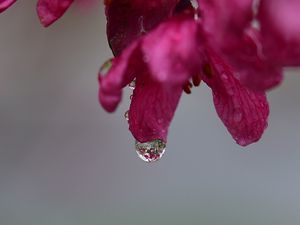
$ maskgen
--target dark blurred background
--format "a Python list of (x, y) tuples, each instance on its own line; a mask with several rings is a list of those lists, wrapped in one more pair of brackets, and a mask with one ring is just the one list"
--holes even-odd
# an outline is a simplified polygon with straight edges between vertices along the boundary
[(299, 89), (300, 75), (298, 71), (287, 71), (285, 82), (277, 89), (269, 93), (271, 112), (268, 129), (259, 143), (244, 148), (237, 146), (215, 114), (210, 91), (205, 85), (193, 90), (193, 94), (182, 98), (170, 130), (169, 141), (165, 156), (158, 163), (146, 164), (137, 157), (127, 123), (123, 116), (129, 104), (130, 91), (126, 90), (123, 102), (116, 113), (108, 114), (99, 106), (97, 98), (97, 73), (101, 64), (112, 56), (106, 40), (104, 11), (100, 4), (91, 7), (88, 11), (72, 7), (61, 20), (48, 29), (42, 28), (38, 21), (35, 10), (35, 1), (20, 1), (0, 16), (0, 221), (1, 225), (148, 225), (156, 224), (171, 225), (291, 225), (300, 224), (300, 118)]

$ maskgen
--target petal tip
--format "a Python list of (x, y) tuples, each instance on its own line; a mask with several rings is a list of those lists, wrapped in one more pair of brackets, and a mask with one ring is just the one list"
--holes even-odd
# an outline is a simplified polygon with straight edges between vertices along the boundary
[(10, 7), (10, 6), (16, 2), (16, 0), (3, 0), (5, 1), (0, 1), (0, 13), (4, 12), (4, 11)]

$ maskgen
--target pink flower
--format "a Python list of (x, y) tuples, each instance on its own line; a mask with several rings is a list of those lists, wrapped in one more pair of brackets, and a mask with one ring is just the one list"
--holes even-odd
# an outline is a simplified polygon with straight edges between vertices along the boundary
[[(241, 85), (240, 81), (235, 76), (235, 72), (231, 69), (211, 46), (211, 41), (204, 31), (201, 19), (194, 19), (195, 15), (189, 1), (180, 1), (178, 5), (172, 4), (166, 8), (169, 13), (154, 28), (151, 17), (155, 17), (152, 12), (147, 12), (150, 16), (146, 21), (146, 25), (150, 24), (150, 29), (142, 29), (146, 26), (133, 19), (145, 15), (140, 11), (130, 14), (130, 10), (123, 15), (135, 28), (133, 32), (124, 30), (118, 35), (124, 25), (113, 24), (108, 21), (108, 35), (111, 46), (117, 57), (112, 60), (112, 66), (106, 75), (100, 73), (99, 80), (100, 86), (99, 95), (100, 103), (109, 112), (113, 112), (121, 101), (122, 93), (122, 88), (129, 84), (132, 80), (136, 78), (136, 87), (134, 91), (129, 111), (129, 128), (135, 138), (140, 142), (146, 142), (159, 139), (166, 142), (169, 126), (184, 88), (189, 93), (189, 80), (192, 79), (195, 85), (199, 85), (201, 79), (212, 89), (216, 110), (220, 118), (238, 144), (245, 146), (259, 140), (264, 130), (267, 126), (267, 119), (269, 112), (267, 100), (263, 93), (252, 91)], [(107, 7), (107, 20), (117, 15), (110, 15), (116, 12), (112, 7), (113, 1)], [(160, 1), (151, 1), (153, 4)], [(117, 40), (110, 41), (113, 37)]]
[[(46, 27), (50, 25), (62, 16), (69, 7), (72, 4), (74, 0), (38, 0), (37, 7), (37, 12), (39, 17), (42, 24)], [(16, 0), (0, 0), (0, 12), (4, 11), (6, 9), (16, 2)]]

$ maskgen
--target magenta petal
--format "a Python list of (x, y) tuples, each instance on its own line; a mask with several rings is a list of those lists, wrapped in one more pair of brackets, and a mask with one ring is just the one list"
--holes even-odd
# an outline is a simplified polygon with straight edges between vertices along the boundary
[(247, 69), (243, 68), (240, 68), (240, 70), (238, 70), (241, 83), (247, 87), (248, 88), (254, 91), (264, 91), (269, 90), (277, 86), (282, 82), (283, 78), (283, 72), (282, 68), (278, 67), (275, 67), (271, 65), (265, 65), (260, 62), (256, 62), (258, 63), (253, 67), (252, 68), (250, 64)]
[(136, 87), (134, 91), (132, 101), (130, 106), (129, 115), (129, 128), (135, 138), (140, 142), (144, 142), (151, 141), (156, 139), (160, 139), (166, 142), (167, 141), (168, 127), (169, 127), (181, 95), (182, 91), (182, 86), (176, 86), (164, 85), (146, 80), (145, 81), (145, 77), (138, 77), (136, 83)]
[(163, 23), (143, 38), (142, 47), (144, 54), (144, 60), (150, 67), (152, 78), (160, 82), (175, 83), (177, 84), (186, 82), (192, 75), (199, 73), (201, 56), (203, 45), (201, 45), (200, 40), (199, 24), (193, 19), (193, 15), (183, 16), (175, 17)]
[(264, 91), (274, 87), (281, 83), (283, 77), (282, 74), (282, 70), (281, 66), (273, 62), (272, 59), (268, 59), (264, 53), (260, 34), (258, 31), (252, 28), (248, 28), (250, 29), (245, 30), (244, 34), (240, 36), (239, 40), (229, 45), (223, 47), (222, 51), (222, 55), (226, 60), (233, 68), (242, 84), (253, 90), (260, 91)]
[[(271, 57), (265, 52), (265, 45), (259, 32), (250, 26), (253, 15), (252, 4), (252, 0), (226, 0), (222, 1), (216, 0), (199, 0), (201, 10), (202, 8), (204, 29), (209, 36), (209, 41), (216, 51), (221, 54), (228, 64), (229, 63), (234, 70), (235, 74), (242, 83), (253, 90), (262, 91), (272, 88), (279, 84), (282, 80), (282, 66)], [(272, 49), (278, 53), (278, 46)], [(270, 38), (273, 38), (272, 33)]]
[(300, 66), (300, 16), (299, 12), (300, 8), (300, 0), (262, 0), (260, 5), (259, 12), (259, 18), (260, 20), (264, 51), (267, 57), (275, 64), (279, 64), (285, 66)]
[(179, 0), (153, 0), (149, 1), (143, 0), (135, 0), (125, 1), (111, 0), (106, 2), (107, 31), (108, 40), (111, 48), (114, 54), (117, 55), (124, 49), (133, 41), (142, 35), (151, 30), (170, 15), (176, 4)]
[(8, 8), (14, 3), (17, 1), (15, 0), (0, 0), (0, 13), (4, 11)]
[(136, 74), (134, 72), (139, 69), (142, 65), (137, 62), (142, 57), (140, 51), (140, 42), (135, 42), (130, 46), (119, 56), (112, 61), (112, 66), (106, 75), (104, 74), (99, 74), (99, 83), (100, 87), (99, 92), (99, 100), (104, 109), (110, 112), (114, 112), (121, 99), (122, 93), (122, 88), (124, 87), (133, 80)]
[(42, 24), (46, 27), (50, 25), (62, 16), (69, 7), (72, 4), (73, 0), (38, 0), (37, 7), (37, 9), (38, 15)]
[(204, 27), (205, 31), (211, 36), (218, 45), (225, 45), (237, 38), (243, 33), (244, 28), (248, 26), (251, 21), (253, 16), (252, 5), (252, 0), (198, 0), (199, 7), (202, 15), (203, 15)]
[(222, 60), (212, 52), (210, 52), (210, 63), (212, 66), (212, 75), (209, 77), (203, 76), (204, 80), (211, 88), (213, 92), (214, 102), (217, 113), (232, 136), (240, 146), (244, 146), (248, 145), (259, 140), (267, 126), (267, 122), (269, 111), (268, 103), (264, 93), (254, 92), (241, 85), (239, 81), (236, 79), (231, 70)]

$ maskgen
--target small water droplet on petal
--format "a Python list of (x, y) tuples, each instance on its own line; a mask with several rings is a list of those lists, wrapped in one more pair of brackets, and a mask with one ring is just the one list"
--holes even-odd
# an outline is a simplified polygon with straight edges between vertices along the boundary
[(242, 146), (246, 146), (247, 145), (247, 141), (245, 139), (241, 139), (241, 138), (237, 140), (237, 143)]
[(125, 119), (128, 121), (129, 121), (129, 110), (127, 110), (124, 114)]
[(160, 119), (157, 120), (158, 124), (163, 124), (164, 120), (160, 118)]
[(221, 76), (221, 77), (223, 80), (227, 80), (228, 78), (227, 74), (225, 73), (224, 72)]
[(143, 161), (148, 162), (154, 162), (162, 158), (162, 157), (165, 152), (166, 148), (166, 144), (164, 141), (157, 139), (152, 141), (143, 143), (136, 141), (135, 145), (136, 151), (138, 155)]
[(112, 66), (112, 59), (110, 59), (105, 62), (103, 64), (100, 68), (98, 75), (99, 76), (105, 76), (108, 72)]
[(234, 121), (238, 123), (241, 122), (241, 121), (243, 117), (242, 111), (240, 110), (236, 110), (234, 113), (233, 117)]
[(128, 84), (130, 85), (128, 85), (130, 89), (134, 90), (136, 85), (136, 81), (134, 78), (134, 81), (133, 79), (131, 83)]

